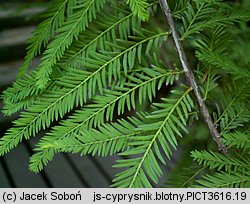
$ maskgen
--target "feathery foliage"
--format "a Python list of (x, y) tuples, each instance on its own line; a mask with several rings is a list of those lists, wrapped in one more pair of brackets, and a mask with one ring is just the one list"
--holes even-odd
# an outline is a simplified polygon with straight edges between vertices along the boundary
[(147, 9), (147, 6), (148, 4), (146, 0), (127, 0), (126, 3), (129, 4), (130, 7), (133, 13), (143, 20), (143, 21), (148, 20), (149, 16)]
[(101, 0), (97, 1), (93, 0), (86, 0), (81, 5), (77, 5), (75, 9), (71, 4), (71, 10), (77, 10), (71, 15), (70, 15), (63, 25), (56, 31), (59, 33), (48, 46), (44, 53), (40, 64), (38, 68), (38, 72), (36, 75), (37, 80), (36, 85), (41, 89), (45, 87), (48, 82), (50, 78), (50, 74), (52, 73), (53, 69), (52, 69), (56, 62), (61, 58), (65, 51), (70, 45), (73, 41), (74, 37), (76, 39), (81, 31), (85, 30), (88, 25), (92, 20), (96, 18), (96, 13), (100, 11), (104, 7), (105, 0)]
[[(145, 124), (138, 126), (138, 130), (148, 131), (150, 133), (145, 136), (135, 136), (132, 141), (127, 144), (132, 147), (119, 155), (126, 156), (138, 155), (137, 157), (124, 160), (118, 160), (116, 165), (113, 167), (130, 167), (126, 170), (118, 174), (114, 180), (113, 186), (126, 187), (146, 187), (151, 186), (149, 179), (150, 178), (153, 182), (158, 183), (158, 177), (163, 174), (157, 161), (158, 158), (163, 164), (166, 164), (164, 157), (170, 159), (172, 152), (171, 147), (176, 149), (177, 145), (177, 136), (182, 137), (182, 133), (177, 127), (181, 128), (183, 132), (188, 132), (185, 127), (187, 118), (187, 113), (191, 111), (194, 105), (192, 100), (189, 95), (191, 89), (185, 90), (187, 91), (173, 90), (172, 92), (174, 96), (170, 98), (161, 99), (166, 103), (156, 104), (154, 105), (158, 108), (149, 115), (144, 118), (147, 120), (153, 120), (149, 124)], [(161, 147), (163, 150), (163, 155), (160, 151)]]
[[(243, 59), (247, 58), (246, 52), (239, 52), (239, 35), (245, 40), (243, 44), (250, 45), (248, 20), (250, 20), (249, 9), (246, 5), (244, 9), (238, 8), (242, 5), (219, 0), (180, 0), (169, 3), (184, 49), (188, 54), (188, 61), (191, 65), (205, 104), (212, 116), (213, 122), (229, 151), (227, 155), (218, 152), (213, 142), (201, 124), (199, 111), (192, 88), (186, 81), (172, 42), (172, 34), (164, 24), (165, 16), (161, 13), (159, 1), (141, 0), (54, 0), (50, 5), (48, 11), (42, 16), (44, 20), (38, 26), (30, 40), (23, 66), (20, 69), (18, 77), (12, 86), (3, 91), (2, 96), (4, 104), (2, 112), (7, 116), (19, 112), (19, 118), (13, 121), (13, 125), (0, 140), (0, 155), (4, 156), (23, 141), (44, 132), (35, 148), (35, 152), (31, 157), (29, 167), (32, 172), (38, 173), (49, 164), (57, 153), (68, 153), (106, 157), (115, 154), (120, 156), (113, 168), (123, 169), (114, 177), (112, 187), (151, 187), (160, 185), (164, 170), (179, 153), (181, 157), (167, 177), (166, 187), (249, 187), (250, 166), (249, 155), (250, 151), (249, 122), (250, 118), (249, 61)], [(27, 70), (35, 57), (41, 57), (40, 63), (34, 70)]]
[(55, 34), (65, 20), (65, 13), (67, 13), (67, 17), (71, 15), (73, 10), (72, 7), (75, 7), (80, 2), (76, 0), (55, 0), (50, 4), (50, 8), (48, 9), (47, 13), (43, 15), (43, 18), (45, 18), (45, 20), (41, 22), (35, 31), (33, 35), (29, 40), (29, 44), (30, 44), (27, 49), (28, 49), (23, 66), (20, 68), (19, 77), (22, 77), (23, 75), (27, 70), (34, 57), (41, 54), (41, 50), (42, 46), (47, 46), (48, 42)]

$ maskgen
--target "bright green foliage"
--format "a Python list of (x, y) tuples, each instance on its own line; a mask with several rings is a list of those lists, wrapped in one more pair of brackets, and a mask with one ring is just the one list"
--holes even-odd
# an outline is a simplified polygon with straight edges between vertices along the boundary
[(239, 171), (243, 172), (245, 171), (249, 171), (250, 165), (249, 161), (247, 161), (247, 158), (241, 157), (240, 159), (240, 154), (237, 158), (237, 156), (232, 157), (230, 154), (230, 156), (226, 156), (218, 153), (213, 152), (201, 151), (194, 151), (190, 153), (192, 154), (191, 155), (194, 159), (196, 161), (200, 164), (202, 164), (205, 166), (210, 167), (208, 168), (213, 169), (217, 168), (219, 170), (224, 169), (228, 172), (231, 173), (231, 171)]
[(147, 9), (148, 4), (147, 1), (148, 0), (126, 0), (126, 3), (129, 4), (129, 5), (131, 9), (134, 14), (135, 15), (137, 15), (140, 19), (144, 20), (142, 21), (148, 20), (149, 16)]
[(128, 77), (129, 81), (122, 87), (117, 86), (114, 90), (104, 90), (104, 95), (96, 97), (92, 99), (93, 103), (88, 105), (83, 106), (81, 110), (76, 111), (70, 118), (62, 121), (60, 126), (56, 126), (51, 133), (46, 134), (42, 141), (37, 145), (39, 152), (35, 154), (31, 159), (31, 170), (35, 172), (39, 170), (38, 166), (41, 167), (42, 163), (47, 164), (47, 162), (42, 161), (52, 160), (56, 149), (52, 147), (44, 149), (43, 146), (50, 146), (49, 144), (62, 139), (69, 137), (74, 133), (78, 134), (81, 129), (87, 129), (98, 126), (104, 123), (104, 121), (112, 121), (113, 119), (116, 103), (118, 106), (118, 111), (117, 109), (119, 115), (124, 113), (125, 105), (130, 109), (135, 108), (136, 100), (135, 96), (137, 90), (142, 97), (139, 98), (139, 103), (141, 104), (146, 101), (146, 99), (152, 100), (155, 91), (161, 87), (162, 83), (166, 84), (173, 83), (173, 80), (179, 76), (179, 72), (166, 71), (166, 70), (158, 68), (154, 65), (154, 70), (147, 68), (143, 68), (141, 73), (137, 73)]
[(20, 70), (19, 74), (20, 78), (25, 73), (33, 59), (35, 57), (40, 54), (41, 54), (41, 50), (42, 46), (46, 46), (47, 45), (49, 40), (53, 37), (57, 29), (61, 27), (63, 22), (65, 21), (65, 12), (67, 13), (67, 17), (71, 15), (73, 10), (72, 7), (74, 7), (80, 2), (76, 0), (55, 0), (49, 5), (51, 5), (47, 13), (42, 16), (47, 19), (42, 22), (39, 25), (35, 31), (33, 37), (29, 39), (29, 43), (27, 55), (26, 55), (24, 64), (23, 65)]
[[(181, 0), (169, 2), (179, 34), (204, 100), (224, 143), (229, 149), (229, 153), (225, 155), (219, 153), (211, 137), (207, 137), (207, 127), (201, 126), (202, 122), (192, 90), (185, 80), (183, 72), (171, 41), (172, 36), (168, 29), (165, 17), (161, 11), (158, 1), (140, 0), (53, 0), (41, 23), (30, 40), (24, 63), (20, 70), (18, 79), (2, 93), (4, 104), (2, 112), (8, 116), (20, 111), (20, 117), (14, 121), (12, 126), (0, 140), (0, 155), (3, 156), (17, 146), (22, 141), (45, 131), (35, 148), (35, 154), (31, 156), (29, 168), (32, 172), (38, 173), (49, 164), (57, 153), (63, 152), (105, 157), (116, 153), (120, 158), (113, 167), (122, 169), (113, 180), (112, 187), (151, 187), (159, 184), (164, 168), (169, 165), (169, 160), (175, 159), (174, 167), (167, 176), (165, 187), (249, 187), (250, 167), (249, 155), (250, 151), (249, 123), (250, 117), (249, 62), (247, 52), (240, 51), (244, 44), (246, 48), (250, 47), (249, 28), (246, 22), (250, 20), (249, 9), (245, 2), (244, 9), (240, 8), (243, 4), (230, 4), (217, 0)], [(41, 61), (37, 68), (28, 72), (28, 67), (36, 56), (41, 56)]]
[(203, 180), (198, 180), (199, 185), (194, 186), (194, 187), (221, 188), (249, 188), (250, 186), (249, 184), (250, 178), (249, 170), (246, 174), (234, 173), (228, 174), (224, 172), (220, 173), (216, 173), (212, 175), (208, 175), (203, 177)]
[[(106, 124), (100, 127), (98, 132), (96, 129), (90, 130), (85, 130), (83, 129), (79, 131), (79, 133), (71, 137), (66, 137), (53, 143), (48, 143), (48, 146), (44, 145), (40, 149), (52, 149), (50, 148), (58, 149), (63, 152), (81, 153), (82, 156), (88, 154), (102, 156), (112, 155), (125, 149), (130, 138), (143, 132), (135, 130), (135, 126), (141, 125), (142, 122), (135, 118), (129, 118), (129, 121), (123, 120), (117, 122), (113, 124)], [(131, 120), (134, 123), (130, 123)]]
[(48, 46), (42, 57), (41, 62), (39, 66), (39, 70), (36, 76), (37, 82), (36, 81), (37, 87), (41, 89), (45, 87), (49, 80), (53, 69), (52, 69), (56, 62), (61, 58), (65, 51), (70, 45), (73, 41), (74, 37), (76, 39), (81, 31), (85, 30), (88, 25), (92, 20), (96, 18), (96, 13), (100, 11), (103, 7), (105, 0), (101, 0), (97, 1), (93, 0), (86, 0), (80, 5), (76, 5), (75, 8), (71, 4), (71, 10), (77, 10), (72, 14), (68, 18), (61, 26), (57, 31), (59, 33)]
[[(172, 148), (176, 149), (177, 145), (177, 136), (182, 137), (181, 131), (188, 132), (185, 126), (188, 116), (188, 112), (191, 112), (194, 104), (189, 95), (191, 88), (185, 91), (175, 90), (172, 91), (174, 97), (162, 99), (164, 103), (158, 104), (154, 104), (157, 109), (153, 111), (150, 115), (145, 116), (145, 120), (151, 121), (137, 127), (138, 131), (146, 131), (149, 133), (145, 136), (141, 135), (132, 137), (131, 141), (128, 144), (131, 148), (119, 154), (123, 156), (128, 156), (137, 155), (137, 157), (123, 160), (118, 160), (116, 165), (113, 167), (128, 167), (130, 168), (118, 174), (114, 181), (113, 187), (151, 187), (148, 177), (158, 184), (158, 177), (162, 175), (162, 171), (157, 161), (158, 158), (165, 165), (165, 157), (169, 159), (172, 155)], [(164, 154), (162, 154), (160, 150), (162, 147)]]
[(224, 139), (225, 137), (225, 142), (227, 146), (232, 147), (238, 148), (241, 149), (248, 151), (250, 151), (250, 135), (246, 133), (238, 132), (234, 132), (232, 133), (231, 133), (223, 135)]

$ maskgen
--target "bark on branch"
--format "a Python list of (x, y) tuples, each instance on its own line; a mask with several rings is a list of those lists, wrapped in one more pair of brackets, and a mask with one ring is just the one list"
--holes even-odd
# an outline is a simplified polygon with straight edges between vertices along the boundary
[(214, 140), (217, 143), (218, 149), (224, 153), (227, 153), (227, 149), (225, 145), (224, 145), (218, 132), (212, 120), (208, 110), (203, 100), (196, 81), (193, 73), (191, 68), (190, 67), (184, 50), (179, 40), (179, 36), (175, 28), (175, 26), (171, 11), (168, 4), (167, 0), (159, 0), (159, 1), (161, 8), (165, 15), (167, 21), (171, 30), (174, 43), (185, 74), (186, 78), (188, 82), (192, 88), (198, 104), (200, 109), (200, 112), (203, 117), (204, 121), (205, 121)]

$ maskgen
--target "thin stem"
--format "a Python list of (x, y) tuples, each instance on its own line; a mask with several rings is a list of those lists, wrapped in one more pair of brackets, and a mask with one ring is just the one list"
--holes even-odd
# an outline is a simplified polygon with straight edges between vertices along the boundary
[(188, 82), (191, 86), (193, 90), (197, 102), (199, 106), (201, 115), (203, 116), (204, 120), (206, 123), (212, 136), (218, 147), (218, 149), (224, 153), (227, 153), (227, 149), (225, 145), (224, 145), (218, 132), (214, 124), (207, 108), (204, 101), (203, 100), (201, 95), (196, 81), (193, 73), (189, 65), (186, 54), (181, 44), (179, 39), (180, 39), (178, 34), (176, 30), (175, 31), (175, 26), (171, 11), (168, 4), (167, 0), (159, 0), (159, 1), (161, 8), (165, 15), (167, 21), (170, 27), (174, 43), (185, 74), (186, 78)]

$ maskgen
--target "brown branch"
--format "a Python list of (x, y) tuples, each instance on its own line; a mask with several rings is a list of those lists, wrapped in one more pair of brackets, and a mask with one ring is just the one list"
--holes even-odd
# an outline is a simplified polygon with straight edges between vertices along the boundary
[(202, 98), (196, 81), (193, 73), (190, 67), (184, 50), (179, 40), (179, 36), (176, 30), (175, 31), (175, 26), (171, 11), (167, 2), (167, 0), (159, 0), (160, 5), (162, 10), (164, 13), (170, 28), (176, 49), (178, 53), (186, 78), (188, 82), (193, 90), (195, 97), (200, 109), (200, 112), (203, 117), (205, 122), (206, 122), (210, 132), (215, 142), (217, 143), (218, 149), (224, 153), (227, 153), (227, 149), (225, 145), (222, 142), (220, 135), (217, 130), (213, 122), (206, 106), (205, 103)]

